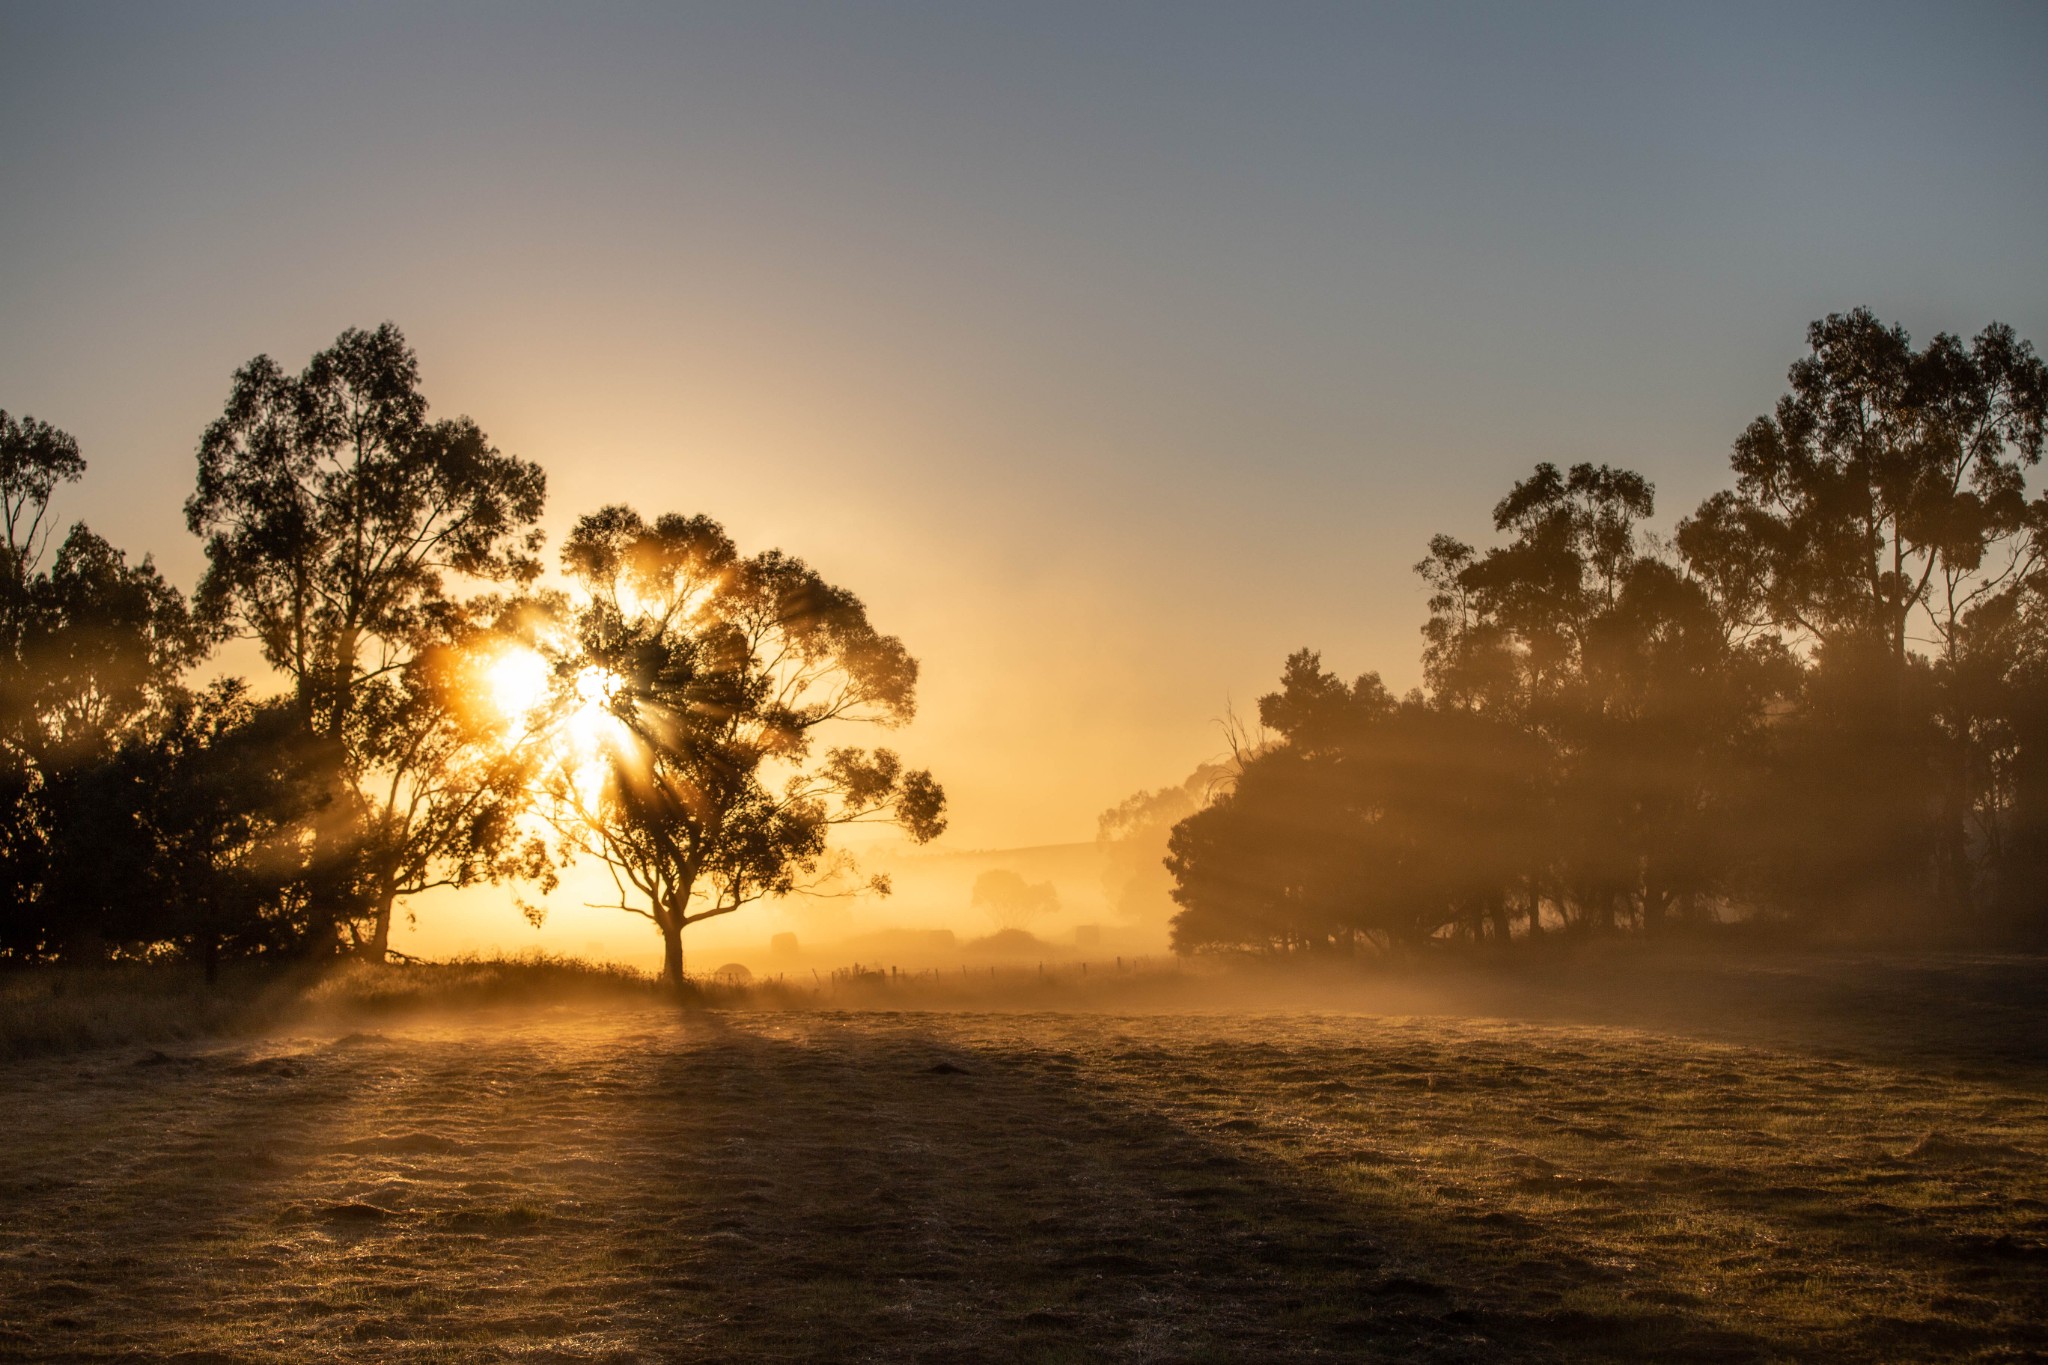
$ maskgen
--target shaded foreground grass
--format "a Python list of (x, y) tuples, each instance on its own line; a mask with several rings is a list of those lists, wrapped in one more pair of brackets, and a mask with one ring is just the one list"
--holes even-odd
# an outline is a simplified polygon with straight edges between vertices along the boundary
[(630, 994), (465, 1017), (400, 1013), (369, 1034), (293, 1024), (262, 1038), (29, 1058), (0, 1067), (0, 1356), (15, 1358), (365, 1359), (1402, 1360), (2023, 1360), (2048, 1350), (2040, 1303), (2048, 1247), (2048, 1084), (2002, 1037), (1935, 1056), (1891, 1048), (1880, 1030), (1860, 1054), (1779, 1039), (1705, 1042), (1659, 1025), (1317, 1013), (1130, 1015), (817, 1010), (681, 1013)]

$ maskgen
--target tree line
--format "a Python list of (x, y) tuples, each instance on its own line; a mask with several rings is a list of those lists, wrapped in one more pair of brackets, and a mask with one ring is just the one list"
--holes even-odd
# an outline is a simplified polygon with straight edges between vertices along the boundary
[[(186, 525), (204, 541), (206, 568), (190, 597), (79, 523), (54, 545), (53, 496), (86, 471), (79, 445), (55, 425), (0, 413), (0, 962), (186, 958), (213, 968), (224, 959), (388, 954), (398, 907), (431, 889), (517, 879), (549, 891), (564, 864), (591, 858), (610, 873), (620, 908), (648, 918), (664, 939), (666, 974), (681, 983), (685, 926), (846, 871), (827, 846), (832, 828), (856, 820), (894, 819), (920, 840), (944, 828), (944, 791), (889, 750), (821, 743), (860, 724), (899, 726), (914, 716), (917, 664), (898, 640), (875, 629), (858, 597), (780, 550), (745, 556), (710, 518), (606, 507), (579, 519), (560, 552), (564, 586), (542, 586), (545, 476), (538, 464), (499, 452), (470, 418), (430, 418), (414, 353), (395, 326), (346, 332), (297, 374), (260, 355), (234, 374), (222, 413), (201, 435)], [(254, 642), (272, 677), (194, 682), (214, 649), (237, 637)]]
[(1292, 655), (1258, 715), (1267, 739), (1249, 747), (1225, 792), (1175, 825), (1168, 845), (1177, 949), (1271, 952), (1409, 951), (1451, 942), (1531, 943), (1556, 935), (1657, 934), (1742, 921), (1839, 938), (1995, 943), (2048, 941), (2048, 499), (2028, 487), (2048, 422), (2048, 373), (2030, 345), (1995, 323), (1968, 341), (1943, 333), (1916, 350), (1906, 332), (1859, 310), (1814, 322), (1783, 397), (1734, 441), (1732, 480), (1663, 536), (1650, 531), (1654, 488), (1640, 474), (1605, 466), (1540, 464), (1493, 508), (1491, 545), (1436, 535), (1416, 570), (1430, 589), (1419, 689), (1396, 698), (1373, 672), (1346, 683), (1308, 649)]

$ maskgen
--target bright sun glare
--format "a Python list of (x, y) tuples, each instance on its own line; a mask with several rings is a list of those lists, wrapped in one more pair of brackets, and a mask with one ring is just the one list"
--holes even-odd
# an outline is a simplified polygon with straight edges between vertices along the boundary
[[(530, 649), (515, 649), (498, 656), (485, 673), (492, 706), (514, 726), (528, 725), (549, 701), (554, 672), (544, 656)], [(574, 749), (586, 755), (595, 751), (601, 741), (610, 735), (617, 722), (609, 713), (609, 704), (620, 686), (619, 676), (599, 665), (587, 665), (576, 674), (573, 686), (574, 702), (565, 719), (564, 729)]]
[(576, 689), (579, 700), (586, 705), (601, 705), (613, 696), (617, 689), (619, 681), (617, 675), (597, 665), (589, 665), (579, 671), (576, 682)]
[(502, 714), (515, 722), (525, 720), (546, 701), (550, 679), (550, 670), (546, 660), (532, 650), (520, 649), (507, 652), (494, 661), (488, 671), (488, 683), (493, 705)]
[[(550, 742), (578, 790), (586, 799), (594, 795), (607, 767), (606, 755), (618, 753), (628, 732), (609, 707), (622, 682), (618, 675), (598, 665), (586, 665), (575, 674), (570, 708), (557, 724), (547, 726)], [(551, 665), (541, 653), (524, 648), (508, 651), (490, 662), (485, 675), (490, 702), (514, 732), (528, 731), (545, 724), (540, 715), (548, 706), (556, 677)]]

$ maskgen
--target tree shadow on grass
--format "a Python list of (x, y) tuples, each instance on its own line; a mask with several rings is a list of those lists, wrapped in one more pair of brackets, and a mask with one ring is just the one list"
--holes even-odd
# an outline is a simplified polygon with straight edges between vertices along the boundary
[[(0, 1359), (493, 1359), (579, 1337), (578, 1317), (548, 1295), (623, 1239), (613, 1228), (578, 1214), (603, 1136), (587, 1133), (577, 1110), (595, 1088), (641, 1093), (631, 1048), (563, 1050), (544, 1036), (515, 1037), (500, 1029), (472, 1038), (344, 1037), (277, 1055), (262, 1047), (98, 1055), (11, 1068), (24, 1102), (0, 1126)], [(590, 1338), (578, 1354), (601, 1353), (607, 1342)]]
[(696, 1019), (693, 1044), (662, 1058), (626, 1149), (669, 1212), (649, 1270), (671, 1294), (671, 1347), (696, 1359), (1261, 1360), (1382, 1357), (1405, 1360), (1750, 1360), (1769, 1354), (1760, 1340), (1713, 1323), (1681, 1304), (1637, 1304), (1626, 1314), (1596, 1314), (1487, 1290), (1454, 1239), (1402, 1211), (1315, 1186), (1217, 1132), (1201, 1132), (1083, 1077), (1055, 1054), (961, 1048), (906, 1020), (871, 1015), (852, 1020), (813, 1018), (777, 1037), (756, 1025)]

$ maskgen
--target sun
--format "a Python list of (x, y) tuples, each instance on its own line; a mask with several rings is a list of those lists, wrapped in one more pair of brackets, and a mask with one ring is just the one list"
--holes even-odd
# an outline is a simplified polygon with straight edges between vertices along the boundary
[(611, 708), (624, 680), (611, 670), (595, 664), (580, 667), (564, 690), (557, 665), (543, 654), (525, 646), (499, 652), (483, 668), (484, 690), (490, 706), (503, 720), (508, 742), (538, 740), (551, 751), (582, 795), (592, 798), (609, 766), (629, 749), (630, 731)]
[(492, 706), (509, 722), (516, 724), (523, 722), (546, 703), (549, 695), (552, 671), (547, 660), (533, 650), (520, 648), (503, 652), (487, 667), (486, 680)]
[(579, 670), (576, 680), (576, 691), (580, 702), (587, 706), (600, 706), (607, 702), (615, 695), (621, 681), (618, 675), (594, 663)]

